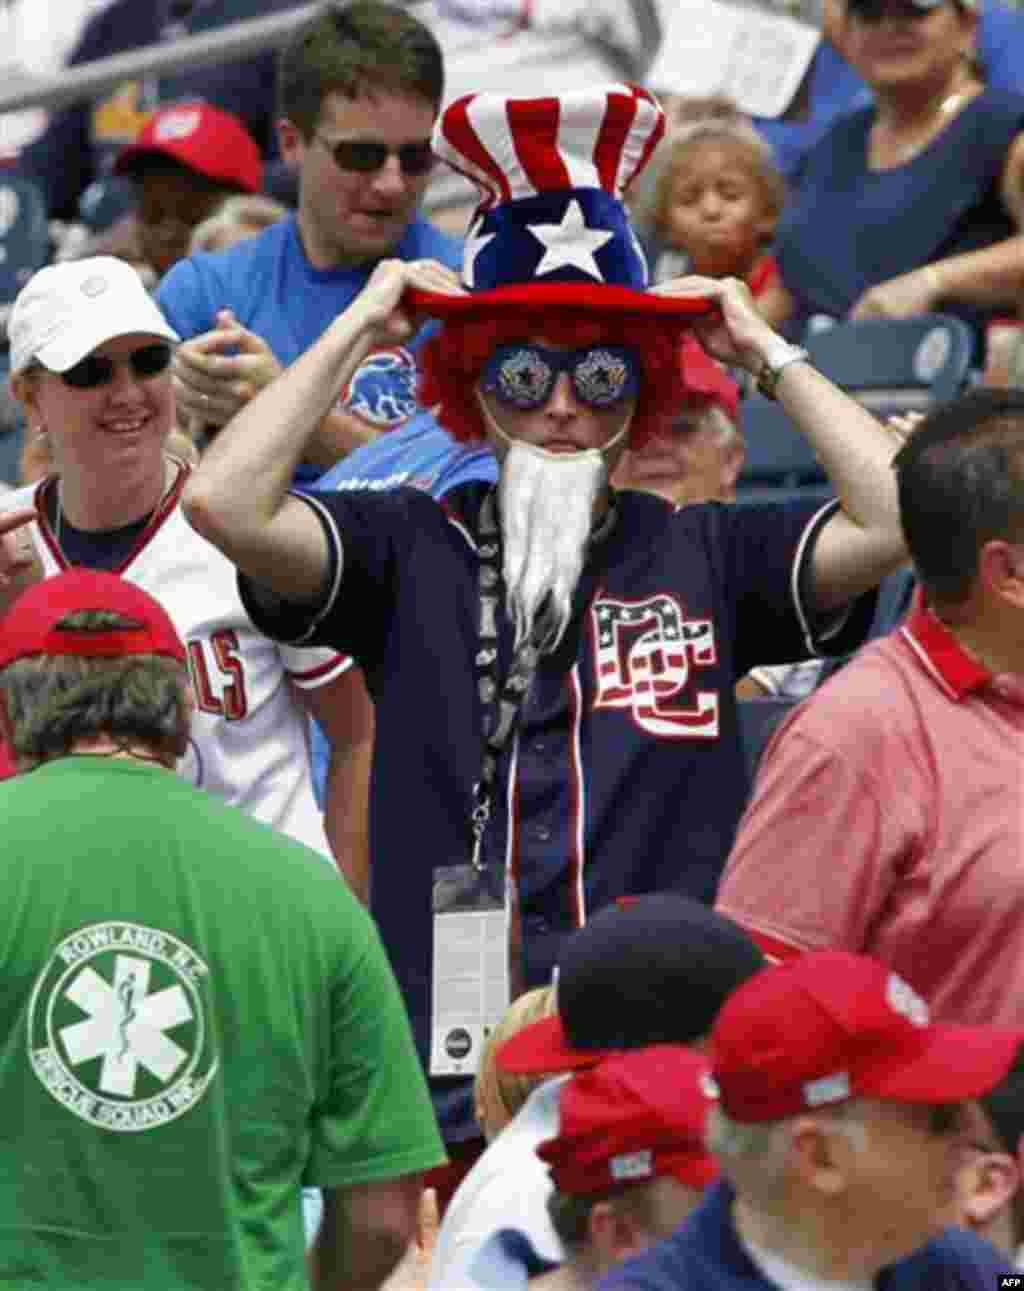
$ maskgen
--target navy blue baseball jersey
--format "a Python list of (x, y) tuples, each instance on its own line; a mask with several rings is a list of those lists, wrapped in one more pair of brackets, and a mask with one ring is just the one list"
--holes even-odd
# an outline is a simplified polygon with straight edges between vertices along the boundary
[[(611, 533), (592, 548), (576, 593), (576, 615), (557, 652), (542, 658), (515, 736), (500, 761), (495, 807), (483, 844), (487, 867), (500, 875), (507, 866), (518, 881), (526, 986), (548, 981), (563, 936), (616, 897), (672, 889), (710, 903), (748, 791), (733, 696), (734, 681), (754, 664), (803, 658), (818, 644), (802, 605), (801, 582), (816, 532), (832, 512), (807, 504), (746, 509), (711, 504), (678, 510), (650, 495), (624, 491)], [(376, 705), (376, 738), (371, 796), (372, 904), (425, 1056), (429, 1032), (432, 868), (470, 860), (472, 788), (480, 775), (483, 738), (476, 672), (479, 565), (474, 534), (488, 484), (472, 483), (453, 489), (441, 503), (412, 488), (372, 495), (356, 491), (310, 497), (336, 551), (338, 576), (328, 598), (315, 614), (289, 607), (270, 613), (241, 579), (243, 595), (260, 629), (289, 641), (330, 643), (356, 657)], [(465, 1081), (435, 1081), (441, 1118), (451, 1141), (474, 1131)], [(864, 633), (875, 599), (863, 597), (828, 644), (837, 651), (852, 648)], [(512, 628), (502, 621), (499, 637), (499, 676), (509, 669)]]
[[(777, 1284), (762, 1274), (739, 1239), (730, 1216), (734, 1193), (728, 1183), (715, 1184), (701, 1204), (672, 1235), (608, 1273), (597, 1285), (597, 1291), (779, 1291)], [(880, 1272), (872, 1284), (877, 1291), (987, 1291), (999, 1286), (998, 1274), (1011, 1272), (1011, 1261), (986, 1242), (965, 1231), (950, 1228), (909, 1257)]]

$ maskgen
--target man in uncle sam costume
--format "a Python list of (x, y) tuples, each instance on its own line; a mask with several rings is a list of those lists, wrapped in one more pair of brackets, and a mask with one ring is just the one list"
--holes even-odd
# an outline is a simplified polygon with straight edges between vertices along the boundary
[[(871, 615), (873, 587), (904, 558), (886, 432), (760, 320), (742, 283), (689, 277), (652, 288), (621, 195), (647, 162), (665, 127), (661, 107), (644, 89), (618, 84), (573, 95), (526, 100), (480, 93), (453, 102), (435, 129), (434, 150), (478, 184), (483, 198), (467, 242), (463, 281), (435, 262), (381, 262), (362, 293), (305, 355), (242, 412), (208, 449), (185, 500), (191, 521), (238, 564), (244, 600), (261, 629), (284, 639), (342, 647), (363, 666), (377, 710), (371, 805), (370, 903), (402, 987), (448, 1143), (477, 1136), (467, 1078), (509, 992), (548, 980), (564, 935), (616, 898), (671, 888), (710, 903), (746, 793), (732, 685), (751, 664), (802, 658), (824, 641), (837, 651), (854, 647)], [(608, 478), (622, 452), (720, 390), (721, 372), (690, 333), (697, 330), (718, 359), (751, 369), (811, 438), (838, 490), (834, 504), (747, 509), (711, 504), (678, 509), (649, 494), (612, 491)], [(422, 352), (421, 400), (460, 441), (490, 441), (500, 462), (499, 483), (458, 486), (440, 504), (418, 490), (303, 496), (287, 488), (305, 442), (364, 352), (405, 337), (426, 313), (443, 324)]]

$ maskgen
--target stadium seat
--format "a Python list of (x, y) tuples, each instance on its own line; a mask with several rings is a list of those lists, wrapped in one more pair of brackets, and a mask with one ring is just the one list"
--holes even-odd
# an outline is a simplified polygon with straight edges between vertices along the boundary
[(737, 700), (737, 706), (741, 747), (750, 784), (754, 781), (761, 756), (771, 736), (783, 720), (800, 701), (790, 698), (767, 696), (760, 698)]
[(49, 254), (48, 224), (44, 199), (38, 186), (28, 178), (4, 174), (0, 179), (0, 320), (3, 337), (5, 342), (7, 317), (14, 298), (33, 273), (46, 264)]
[(740, 410), (740, 425), (745, 441), (745, 461), (738, 481), (737, 500), (740, 504), (821, 496), (822, 501), (832, 495), (832, 490), (808, 440), (795, 429), (781, 405), (754, 393), (742, 402)]
[(878, 416), (913, 410), (926, 411), (931, 405), (953, 399), (967, 384), (972, 353), (972, 332), (962, 320), (941, 314), (928, 314), (904, 319), (871, 319), (843, 322), (825, 330), (810, 333), (802, 341), (816, 367)]

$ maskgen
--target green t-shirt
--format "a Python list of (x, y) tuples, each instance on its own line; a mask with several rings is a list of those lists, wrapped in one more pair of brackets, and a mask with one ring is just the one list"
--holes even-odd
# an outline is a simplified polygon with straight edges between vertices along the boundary
[(15, 1287), (280, 1291), (306, 1287), (299, 1191), (303, 1183), (337, 1188), (419, 1172), (444, 1161), (443, 1151), (404, 1008), (372, 921), (325, 859), (150, 763), (72, 756), (0, 785), (3, 854), (0, 918), (0, 1285)]

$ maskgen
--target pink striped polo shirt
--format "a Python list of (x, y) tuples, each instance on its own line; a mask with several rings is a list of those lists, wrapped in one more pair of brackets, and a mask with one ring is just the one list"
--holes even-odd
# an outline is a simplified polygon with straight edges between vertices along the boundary
[(1024, 675), (993, 676), (975, 660), (918, 597), (905, 626), (867, 647), (789, 717), (770, 742), (719, 889), (717, 908), (747, 928), (771, 956), (784, 957), (810, 949), (841, 948), (873, 955), (893, 968), (930, 1001), (934, 1017), (952, 1021), (1024, 1025)]

